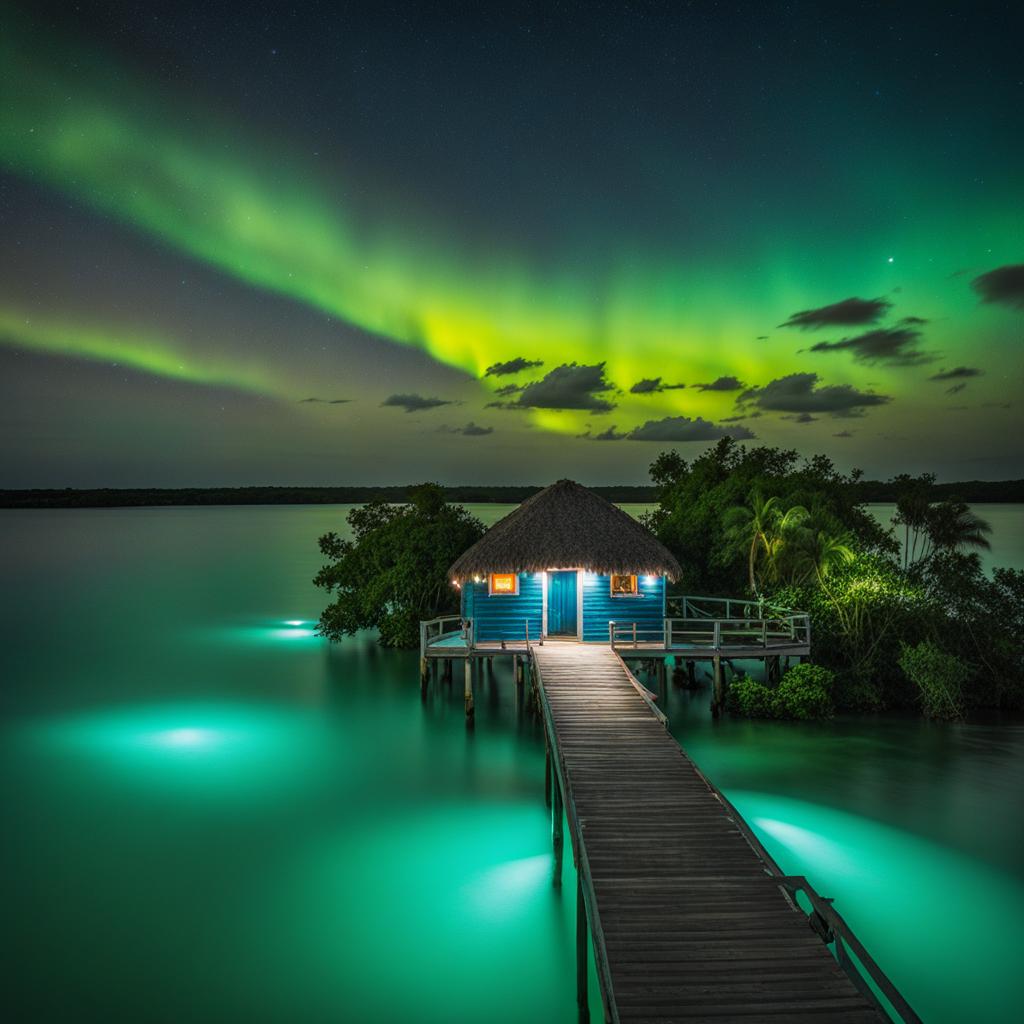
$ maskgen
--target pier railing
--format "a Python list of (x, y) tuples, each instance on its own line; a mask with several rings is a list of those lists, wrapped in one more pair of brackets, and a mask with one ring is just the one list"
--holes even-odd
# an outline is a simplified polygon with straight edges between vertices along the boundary
[(753, 649), (770, 651), (775, 648), (807, 647), (810, 643), (810, 620), (808, 614), (794, 613), (783, 616), (748, 618), (669, 617), (657, 624), (617, 621), (609, 621), (609, 641), (613, 648), (639, 648), (643, 646), (664, 646), (665, 650), (703, 648), (715, 652), (727, 652), (731, 649)]
[[(833, 899), (821, 896), (805, 876), (786, 875), (730, 800), (694, 765), (696, 772), (726, 809), (736, 826), (764, 864), (769, 874), (782, 889), (793, 908), (806, 916), (810, 927), (830, 949), (841, 967), (861, 993), (875, 1005), (886, 1018), (907, 1024), (922, 1024), (921, 1019), (858, 939), (846, 921), (833, 906)], [(798, 898), (801, 891), (807, 898), (811, 908), (803, 907)]]
[(426, 655), (427, 648), (431, 645), (455, 636), (461, 636), (463, 631), (463, 619), (458, 615), (447, 615), (420, 622), (420, 653), (421, 661)]

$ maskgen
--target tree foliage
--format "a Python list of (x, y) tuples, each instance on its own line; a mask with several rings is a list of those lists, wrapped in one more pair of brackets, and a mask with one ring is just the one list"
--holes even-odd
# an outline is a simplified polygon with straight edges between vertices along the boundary
[(786, 672), (777, 686), (772, 686), (744, 676), (733, 682), (730, 688), (730, 704), (734, 712), (746, 717), (803, 720), (819, 720), (831, 717), (833, 709), (834, 672), (820, 665), (800, 664)]
[[(933, 476), (898, 476), (888, 483), (898, 497), (894, 529), (886, 531), (863, 505), (859, 471), (842, 475), (824, 455), (801, 461), (796, 452), (764, 447), (747, 449), (726, 438), (690, 464), (675, 452), (662, 453), (650, 468), (661, 502), (647, 522), (678, 558), (685, 574), (679, 585), (683, 593), (734, 596), (746, 591), (770, 605), (801, 609), (812, 617), (812, 658), (836, 675), (829, 696), (841, 710), (921, 706), (924, 664), (958, 665), (960, 707), (1024, 708), (1024, 659), (1018, 639), (1024, 634), (1024, 572), (997, 568), (990, 578), (983, 573), (977, 551), (988, 548), (989, 525), (962, 501), (944, 491), (939, 501)], [(735, 700), (748, 703), (748, 714), (761, 714), (777, 697), (756, 689), (753, 680), (740, 681)], [(904, 655), (907, 649), (938, 652), (934, 661)]]
[(408, 504), (399, 506), (376, 501), (350, 511), (347, 520), (353, 533), (350, 541), (330, 532), (319, 539), (320, 552), (328, 559), (313, 581), (336, 598), (320, 615), (319, 632), (334, 642), (361, 629), (378, 628), (382, 645), (394, 647), (414, 647), (418, 642), (419, 621), (458, 610), (458, 596), (447, 577), (448, 566), (483, 534), (483, 525), (462, 507), (445, 503), (443, 490), (436, 484), (424, 484), (413, 490)]
[(675, 452), (662, 453), (651, 466), (651, 478), (659, 490), (659, 507), (646, 522), (677, 557), (684, 569), (683, 586), (688, 593), (731, 596), (827, 574), (854, 549), (892, 554), (898, 549), (895, 541), (866, 510), (858, 496), (859, 470), (847, 475), (839, 473), (829, 459), (821, 455), (802, 461), (796, 451), (765, 447), (746, 448), (727, 437), (689, 464)]

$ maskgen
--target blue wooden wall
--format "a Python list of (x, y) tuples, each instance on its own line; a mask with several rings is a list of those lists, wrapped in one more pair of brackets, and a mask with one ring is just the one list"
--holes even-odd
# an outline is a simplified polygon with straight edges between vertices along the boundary
[[(665, 600), (665, 578), (643, 576), (639, 578), (640, 597), (610, 597), (610, 576), (584, 573), (582, 582), (583, 592), (583, 640), (593, 642), (607, 642), (609, 637), (608, 622), (612, 620), (625, 625), (637, 621), (638, 640), (662, 641)], [(478, 641), (523, 640), (525, 620), (529, 620), (530, 639), (535, 641), (541, 637), (543, 606), (543, 578), (541, 573), (521, 573), (519, 579), (520, 594), (489, 596), (487, 581), (479, 583), (468, 582), (462, 587), (461, 614), (475, 623), (475, 637)]]
[(664, 629), (665, 582), (663, 577), (640, 576), (638, 581), (641, 597), (612, 597), (610, 591), (610, 576), (583, 573), (583, 640), (609, 642), (609, 621), (625, 624), (637, 622), (638, 639), (662, 642)]
[(540, 639), (542, 627), (543, 578), (541, 573), (521, 573), (519, 577), (519, 595), (489, 595), (487, 581), (479, 583), (467, 582), (462, 587), (462, 617), (473, 619), (475, 623), (475, 639), (479, 641), (522, 640), (525, 634), (525, 620), (529, 619), (529, 631), (531, 642)]

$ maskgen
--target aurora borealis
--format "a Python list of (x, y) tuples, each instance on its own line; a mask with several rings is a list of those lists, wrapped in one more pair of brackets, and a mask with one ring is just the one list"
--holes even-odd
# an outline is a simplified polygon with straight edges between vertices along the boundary
[(595, 483), (644, 481), (648, 462), (670, 444), (690, 458), (723, 433), (830, 455), (877, 476), (932, 469), (945, 479), (1019, 476), (1024, 325), (1024, 77), (1016, 48), (1024, 20), (1012, 5), (861, 5), (828, 12), (807, 3), (747, 10), (609, 5), (493, 12), (430, 8), (85, 4), (72, 10), (45, 3), (5, 8), (0, 45), (0, 361), (5, 428), (1, 461), (4, 486), (386, 483), (431, 476), (447, 482), (541, 482), (564, 474)]

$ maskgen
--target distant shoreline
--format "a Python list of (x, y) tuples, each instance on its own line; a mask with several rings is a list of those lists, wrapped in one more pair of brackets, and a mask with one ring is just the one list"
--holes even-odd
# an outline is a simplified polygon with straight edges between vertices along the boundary
[[(406, 501), (413, 485), (392, 486), (302, 487), (176, 488), (14, 489), (0, 490), (0, 509), (154, 507), (230, 505), (360, 504), (375, 500), (399, 503)], [(1024, 480), (970, 481), (936, 484), (935, 498), (952, 498), (975, 503), (1024, 503)], [(444, 487), (447, 500), (464, 504), (517, 504), (542, 489), (542, 485), (506, 486), (462, 485)], [(612, 485), (591, 488), (606, 499), (619, 503), (657, 503), (657, 488), (650, 486)], [(857, 485), (864, 502), (890, 502), (895, 500), (896, 490), (893, 485), (880, 481), (863, 481)]]

